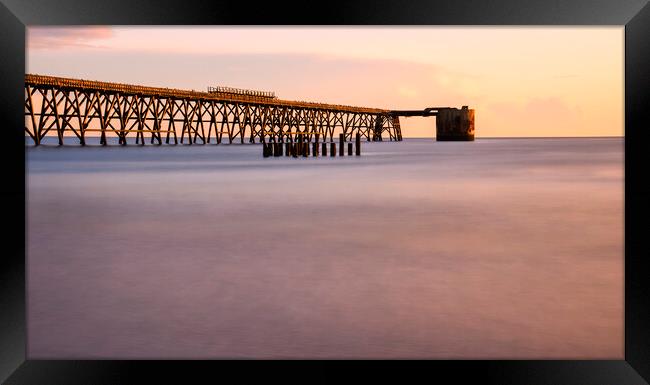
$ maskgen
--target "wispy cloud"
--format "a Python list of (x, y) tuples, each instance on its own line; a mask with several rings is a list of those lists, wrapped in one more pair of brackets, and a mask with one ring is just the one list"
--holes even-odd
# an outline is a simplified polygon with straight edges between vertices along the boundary
[(497, 102), (488, 104), (483, 112), (484, 118), (489, 120), (494, 125), (514, 136), (516, 134), (524, 135), (528, 132), (545, 132), (554, 133), (550, 136), (561, 134), (570, 135), (581, 123), (582, 114), (580, 108), (572, 105), (558, 97), (533, 97), (522, 103), (510, 102)]
[(30, 27), (27, 31), (27, 45), (29, 49), (43, 49), (54, 50), (67, 47), (102, 48), (101, 42), (113, 37), (113, 30), (109, 27), (68, 27), (64, 28), (50, 27)]

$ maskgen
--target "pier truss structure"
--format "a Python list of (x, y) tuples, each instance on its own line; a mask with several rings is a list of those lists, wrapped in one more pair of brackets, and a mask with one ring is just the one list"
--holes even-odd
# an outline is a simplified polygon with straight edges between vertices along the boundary
[(312, 141), (332, 141), (342, 132), (346, 140), (351, 140), (358, 133), (368, 141), (402, 141), (399, 118), (389, 110), (277, 99), (274, 93), (256, 91), (242, 92), (226, 87), (209, 88), (207, 92), (151, 87), (28, 74), (25, 78), (25, 132), (38, 146), (46, 136), (56, 136), (60, 145), (71, 140), (85, 146), (88, 136), (99, 137), (101, 145), (106, 145), (108, 136), (117, 137), (120, 145), (127, 145), (127, 138), (134, 138), (136, 144), (144, 145), (147, 138), (153, 144), (193, 144), (247, 142), (277, 142)]

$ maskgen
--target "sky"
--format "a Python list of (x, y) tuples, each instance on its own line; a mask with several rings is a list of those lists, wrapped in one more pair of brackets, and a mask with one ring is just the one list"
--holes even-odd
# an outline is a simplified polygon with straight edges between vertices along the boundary
[[(218, 85), (275, 92), (279, 98), (391, 109), (422, 109), (428, 107), (468, 107), (476, 110), (476, 137), (624, 136), (624, 27), (396, 27), (275, 27), (89, 26), (67, 27), (27, 27), (27, 73), (154, 86), (201, 90)], [(435, 118), (401, 118), (403, 137), (435, 137)]]

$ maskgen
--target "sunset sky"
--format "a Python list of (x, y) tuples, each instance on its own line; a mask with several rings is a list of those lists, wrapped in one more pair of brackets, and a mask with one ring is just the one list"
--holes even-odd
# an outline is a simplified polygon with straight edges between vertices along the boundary
[[(253, 27), (165, 27), (28, 27), (26, 73), (30, 73), (155, 86), (201, 90), (217, 85), (273, 91), (281, 98), (392, 109), (418, 109), (437, 106), (459, 107), (465, 104), (476, 110), (476, 137), (527, 136), (623, 136), (623, 85), (624, 27)], [(401, 118), (404, 137), (432, 137), (435, 133), (435, 118)]]

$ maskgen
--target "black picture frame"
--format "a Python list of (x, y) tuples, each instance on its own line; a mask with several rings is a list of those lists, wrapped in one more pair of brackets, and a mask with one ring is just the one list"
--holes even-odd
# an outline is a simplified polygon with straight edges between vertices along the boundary
[[(346, 380), (383, 380), (405, 382), (416, 376), (428, 381), (450, 383), (547, 384), (647, 384), (650, 379), (650, 297), (649, 270), (645, 261), (648, 250), (645, 221), (650, 211), (649, 192), (644, 183), (644, 161), (650, 128), (650, 5), (644, 0), (519, 1), (515, 0), (397, 1), (374, 0), (308, 2), (280, 2), (136, 0), (57, 0), (0, 0), (0, 108), (2, 112), (2, 180), (3, 254), (0, 261), (0, 383), (13, 384), (101, 384), (163, 382), (188, 383), (193, 378), (203, 378), (202, 382), (224, 380), (234, 374), (237, 383), (247, 383), (255, 379), (269, 380), (274, 377), (287, 381), (303, 383)], [(25, 146), (22, 126), (25, 64), (25, 27), (29, 25), (209, 25), (213, 24), (248, 25), (356, 25), (625, 25), (625, 360), (557, 360), (385, 361), (190, 361), (26, 360), (25, 229)], [(344, 374), (332, 369), (352, 369)], [(449, 374), (453, 380), (443, 380)]]

